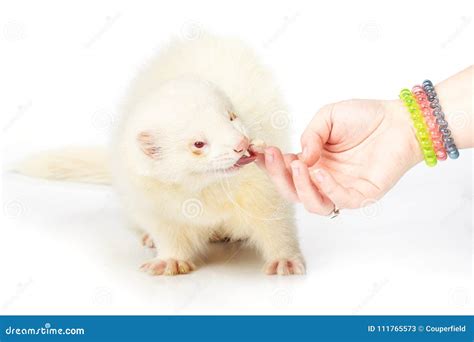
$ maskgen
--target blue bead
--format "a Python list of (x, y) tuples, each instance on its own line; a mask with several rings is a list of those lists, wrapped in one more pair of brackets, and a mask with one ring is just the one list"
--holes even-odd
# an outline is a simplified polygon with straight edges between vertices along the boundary
[(459, 156), (459, 152), (457, 148), (456, 149), (449, 151), (448, 152), (449, 157), (452, 159), (457, 159)]

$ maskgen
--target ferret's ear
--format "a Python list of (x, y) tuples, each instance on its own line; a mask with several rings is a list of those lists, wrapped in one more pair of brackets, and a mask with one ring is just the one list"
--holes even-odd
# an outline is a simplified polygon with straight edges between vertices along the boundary
[(160, 148), (156, 143), (156, 136), (157, 135), (152, 132), (148, 131), (141, 131), (137, 136), (137, 140), (140, 148), (144, 154), (153, 159), (159, 159), (160, 152)]

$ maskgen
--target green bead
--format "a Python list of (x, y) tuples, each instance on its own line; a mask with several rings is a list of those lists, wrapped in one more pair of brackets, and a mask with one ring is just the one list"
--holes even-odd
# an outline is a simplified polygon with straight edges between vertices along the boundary
[(424, 158), (427, 165), (431, 166), (435, 166), (437, 163), (437, 159), (436, 155), (434, 151), (430, 151), (432, 152), (428, 154), (425, 154)]
[(424, 126), (423, 122), (419, 121), (415, 121), (417, 122), (414, 122), (414, 126), (416, 130), (422, 129)]
[(422, 139), (421, 138), (420, 143), (423, 149), (424, 148), (431, 149), (432, 145), (432, 142), (428, 139)]
[(432, 147), (428, 149), (425, 154), (426, 157), (436, 157), (436, 155)]
[(429, 166), (435, 166), (437, 163), (437, 159), (429, 133), (421, 111), (420, 107), (416, 101), (411, 91), (405, 88), (400, 91), (399, 97), (403, 102), (409, 113), (415, 128), (415, 134), (418, 141), (424, 157), (425, 163)]
[(427, 138), (429, 139), (429, 133), (425, 130), (427, 129), (423, 129), (421, 130), (420, 131), (420, 136), (422, 139)]
[(403, 96), (410, 96), (412, 95), (410, 90), (406, 88), (405, 88), (401, 90), (400, 94), (401, 98)]

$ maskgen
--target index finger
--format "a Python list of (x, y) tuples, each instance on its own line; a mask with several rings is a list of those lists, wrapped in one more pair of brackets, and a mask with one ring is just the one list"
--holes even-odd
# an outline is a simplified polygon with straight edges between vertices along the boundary
[(301, 158), (304, 163), (308, 166), (312, 166), (319, 160), (323, 148), (325, 144), (329, 139), (332, 127), (331, 116), (334, 104), (327, 105), (320, 109), (310, 122), (302, 135), (301, 140), (302, 151)]

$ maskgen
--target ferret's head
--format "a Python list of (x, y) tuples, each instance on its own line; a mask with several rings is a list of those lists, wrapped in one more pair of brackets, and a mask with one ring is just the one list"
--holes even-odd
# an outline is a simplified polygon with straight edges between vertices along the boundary
[(133, 119), (129, 120), (131, 136), (141, 171), (160, 180), (180, 183), (187, 182), (200, 182), (207, 183), (236, 174), (242, 167), (255, 159), (255, 155), (248, 151), (250, 139), (242, 121), (226, 95), (209, 82), (190, 79), (180, 79), (167, 82), (139, 101), (133, 112)]

